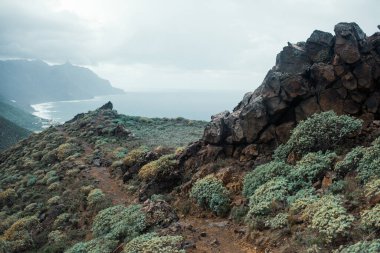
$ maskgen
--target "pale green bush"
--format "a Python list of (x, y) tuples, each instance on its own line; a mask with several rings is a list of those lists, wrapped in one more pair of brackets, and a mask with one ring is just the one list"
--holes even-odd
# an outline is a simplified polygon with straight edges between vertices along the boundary
[(55, 191), (59, 189), (61, 185), (59, 182), (55, 182), (53, 183), (48, 186), (48, 190), (51, 191)]
[(62, 161), (80, 151), (82, 151), (81, 150), (78, 145), (78, 144), (73, 143), (69, 142), (62, 144), (57, 148), (57, 156), (60, 161)]
[(8, 242), (9, 247), (11, 248), (11, 252), (20, 252), (28, 249), (33, 246), (34, 242), (32, 235), (32, 231), (35, 232), (39, 231), (40, 225), (39, 220), (34, 216), (28, 216), (30, 217), (25, 217), (18, 220), (9, 228), (4, 232), (3, 239)]
[(49, 199), (47, 201), (48, 206), (58, 205), (60, 203), (61, 199), (61, 197), (59, 196), (54, 196)]
[(346, 156), (344, 159), (336, 164), (335, 169), (339, 174), (339, 175), (343, 176), (352, 171), (356, 171), (358, 176), (359, 180), (364, 184), (370, 181), (379, 177), (380, 175), (380, 147), (379, 143), (374, 145), (366, 148), (360, 147), (355, 148), (350, 152)]
[(18, 197), (16, 192), (13, 188), (9, 188), (3, 191), (0, 191), (0, 208), (4, 206), (12, 206)]
[(305, 120), (300, 122), (293, 130), (290, 138), (287, 143), (279, 147), (279, 149), (275, 151), (275, 157), (282, 160), (286, 158), (290, 152), (293, 152), (302, 155), (312, 152), (321, 151), (326, 151), (335, 147), (342, 141), (351, 134), (359, 130), (362, 125), (362, 121), (346, 115), (337, 116), (334, 111), (329, 111), (312, 115), (312, 116)]
[(63, 232), (59, 230), (54, 230), (48, 234), (48, 239), (49, 243), (55, 243), (64, 242), (68, 240), (67, 235)]
[(320, 234), (324, 235), (324, 239), (328, 242), (330, 242), (334, 239), (340, 236), (344, 236), (348, 234), (354, 220), (353, 216), (347, 213), (347, 210), (343, 207), (340, 199), (333, 196), (328, 198), (324, 197), (320, 198), (321, 203), (318, 204), (318, 208), (314, 213), (311, 220), (311, 227), (317, 230)]
[(130, 151), (124, 159), (124, 163), (126, 167), (131, 167), (137, 164), (143, 163), (146, 155), (149, 151), (148, 147), (142, 146), (138, 148)]
[(257, 167), (252, 171), (247, 174), (244, 178), (243, 187), (243, 195), (248, 198), (251, 196), (258, 187), (276, 177), (281, 176), (287, 176), (290, 172), (292, 170), (292, 166), (289, 165), (282, 161), (276, 161), (276, 160), (269, 163), (261, 165)]
[(287, 226), (288, 222), (288, 217), (289, 217), (288, 213), (280, 213), (275, 216), (276, 217), (270, 218), (271, 219), (265, 221), (265, 226), (269, 227), (272, 229), (279, 229)]
[(118, 244), (118, 240), (112, 240), (107, 238), (101, 237), (99, 237), (86, 242), (81, 242), (76, 244), (72, 247), (64, 252), (67, 253), (108, 253), (113, 252), (116, 248)]
[(308, 195), (310, 196), (301, 197), (294, 200), (290, 205), (289, 210), (289, 214), (294, 215), (303, 214), (303, 219), (307, 219), (309, 217), (308, 214), (310, 213), (305, 213), (305, 209), (313, 204), (317, 202), (318, 198), (316, 195)]
[(297, 162), (294, 170), (292, 170), (289, 176), (291, 180), (291, 185), (292, 190), (296, 190), (301, 189), (305, 187), (310, 187), (311, 184), (321, 179), (329, 169), (330, 169), (334, 159), (337, 157), (335, 153), (326, 152), (325, 154), (319, 151), (320, 152), (310, 153), (306, 154), (301, 160)]
[(372, 241), (361, 241), (357, 243), (350, 246), (344, 246), (346, 247), (341, 246), (339, 250), (334, 251), (334, 253), (376, 253), (380, 252), (380, 239), (376, 239)]
[(257, 188), (254, 193), (249, 200), (249, 207), (248, 218), (251, 218), (255, 216), (264, 216), (275, 210), (284, 206), (288, 195), (288, 182), (286, 178), (282, 177), (278, 177), (271, 180)]
[(92, 210), (98, 211), (110, 206), (111, 204), (110, 200), (108, 199), (101, 189), (100, 189), (97, 188), (90, 191), (87, 197), (87, 201), (89, 206)]
[(365, 197), (369, 200), (378, 196), (380, 196), (380, 179), (374, 179), (366, 184), (364, 188)]
[(128, 253), (152, 252), (157, 253), (185, 253), (185, 250), (180, 250), (181, 243), (184, 239), (180, 236), (159, 236), (154, 233), (148, 233), (135, 238), (125, 245), (123, 253)]
[(162, 176), (168, 174), (172, 171), (174, 170), (177, 165), (177, 162), (174, 155), (172, 154), (170, 155), (165, 155), (154, 161), (148, 163), (141, 168), (138, 173), (139, 178), (145, 181), (148, 181), (153, 179), (158, 176)]
[(223, 186), (222, 182), (217, 179), (213, 176), (207, 176), (202, 179), (196, 181), (190, 192), (190, 197), (194, 198), (199, 206), (206, 208), (207, 207), (219, 215), (223, 215), (227, 213), (229, 209), (230, 200), (229, 197), (229, 193), (227, 189)]
[(146, 224), (145, 219), (145, 214), (141, 210), (141, 205), (131, 205), (126, 207), (119, 205), (117, 206), (113, 206), (103, 210), (98, 213), (93, 222), (92, 230), (95, 237), (105, 237), (109, 239), (116, 240), (123, 240), (128, 241), (139, 235), (145, 228)]
[(365, 229), (372, 230), (379, 230), (380, 228), (380, 204), (376, 204), (372, 209), (363, 211), (361, 214), (361, 224)]
[(58, 215), (53, 224), (53, 227), (57, 229), (62, 229), (67, 226), (70, 222), (70, 220), (72, 217), (73, 216), (69, 213), (63, 213), (59, 215)]

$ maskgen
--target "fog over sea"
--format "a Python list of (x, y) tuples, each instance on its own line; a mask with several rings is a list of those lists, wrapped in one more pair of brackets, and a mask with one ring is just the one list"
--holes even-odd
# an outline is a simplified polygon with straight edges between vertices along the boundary
[(98, 108), (110, 100), (113, 104), (115, 109), (120, 113), (133, 116), (154, 117), (165, 117), (170, 118), (183, 117), (188, 119), (209, 121), (211, 116), (225, 110), (232, 110), (239, 102), (243, 97), (245, 92), (239, 91), (175, 91), (171, 92), (128, 92), (124, 94), (117, 95), (101, 96), (92, 99), (52, 102), (43, 103), (31, 105), (35, 111), (33, 114), (39, 117), (61, 123), (71, 119), (77, 114)]

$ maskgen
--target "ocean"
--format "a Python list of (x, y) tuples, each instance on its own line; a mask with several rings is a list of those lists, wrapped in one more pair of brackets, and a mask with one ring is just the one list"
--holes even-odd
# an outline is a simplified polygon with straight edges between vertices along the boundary
[(182, 92), (128, 92), (124, 94), (117, 95), (101, 96), (92, 99), (50, 102), (31, 105), (35, 111), (33, 114), (39, 117), (50, 120), (54, 122), (62, 123), (73, 118), (76, 114), (97, 109), (110, 100), (113, 104), (115, 109), (120, 113), (132, 116), (155, 117), (161, 117), (172, 118), (181, 117), (194, 120), (202, 120), (209, 121), (212, 115), (227, 110), (232, 110), (244, 96), (244, 92), (240, 91), (188, 91)]

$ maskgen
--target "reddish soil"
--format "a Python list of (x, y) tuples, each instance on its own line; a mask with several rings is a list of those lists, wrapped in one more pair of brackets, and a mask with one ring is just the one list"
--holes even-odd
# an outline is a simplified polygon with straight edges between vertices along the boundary
[(189, 227), (181, 234), (188, 240), (195, 241), (195, 248), (186, 251), (192, 253), (198, 252), (211, 253), (259, 253), (254, 246), (246, 242), (242, 228), (226, 219), (216, 218), (208, 219), (192, 217), (187, 217), (180, 220), (180, 223), (186, 224)]

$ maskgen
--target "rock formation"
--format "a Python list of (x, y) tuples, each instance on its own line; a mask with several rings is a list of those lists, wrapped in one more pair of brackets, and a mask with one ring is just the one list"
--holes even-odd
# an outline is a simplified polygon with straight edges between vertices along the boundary
[(203, 140), (205, 144), (229, 147), (246, 147), (250, 144), (271, 143), (283, 143), (288, 137), (291, 129), (300, 121), (317, 112), (333, 110), (339, 114), (348, 114), (370, 120), (380, 118), (380, 31), (368, 37), (356, 23), (339, 23), (334, 28), (335, 36), (329, 33), (317, 30), (313, 32), (306, 42), (290, 43), (277, 55), (276, 64), (267, 74), (261, 86), (254, 91), (246, 94), (243, 99), (231, 113), (227, 111), (214, 115), (204, 132)]

